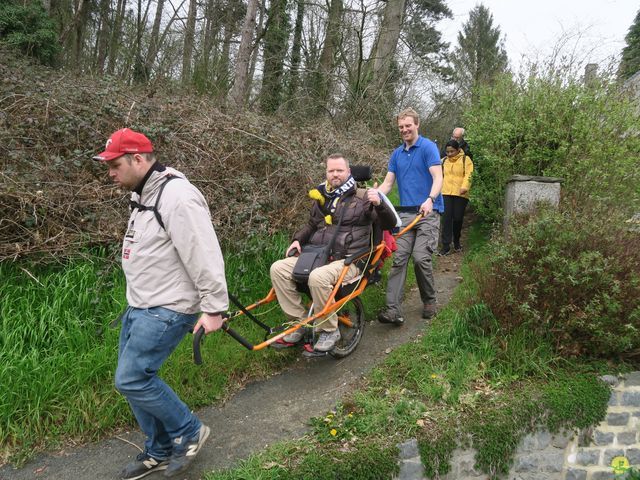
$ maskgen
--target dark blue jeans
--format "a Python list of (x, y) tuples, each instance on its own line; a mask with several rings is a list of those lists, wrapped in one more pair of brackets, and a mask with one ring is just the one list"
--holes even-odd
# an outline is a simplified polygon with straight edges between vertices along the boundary
[(161, 307), (142, 309), (128, 307), (123, 316), (120, 336), (118, 365), (115, 375), (115, 386), (127, 399), (142, 430), (146, 434), (145, 448), (148, 454), (157, 459), (166, 459), (171, 455), (174, 442), (180, 445), (183, 437), (188, 439), (198, 434), (201, 425), (200, 421), (168, 385), (157, 376), (159, 369), (187, 333), (191, 330), (197, 319), (196, 314), (183, 314)]

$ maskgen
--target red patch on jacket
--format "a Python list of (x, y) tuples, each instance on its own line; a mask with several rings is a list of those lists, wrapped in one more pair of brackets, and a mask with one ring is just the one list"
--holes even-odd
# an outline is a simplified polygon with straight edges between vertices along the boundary
[(394, 237), (389, 230), (383, 230), (383, 239), (385, 246), (384, 250), (381, 255), (381, 261), (392, 255), (397, 249), (397, 245)]

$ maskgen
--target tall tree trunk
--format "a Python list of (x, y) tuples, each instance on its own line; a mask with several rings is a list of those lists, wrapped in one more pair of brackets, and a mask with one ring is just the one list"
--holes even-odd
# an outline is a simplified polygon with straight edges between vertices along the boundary
[(136, 26), (136, 36), (134, 60), (133, 81), (139, 83), (143, 83), (147, 81), (147, 73), (145, 70), (145, 58), (142, 52), (142, 39), (147, 21), (151, 1), (147, 1), (144, 15), (142, 12), (142, 0), (138, 0), (138, 8)]
[(296, 23), (295, 23), (291, 57), (290, 80), (289, 85), (288, 96), (290, 100), (294, 98), (297, 92), (299, 85), (299, 72), (301, 61), (302, 40), (302, 36), (305, 5), (304, 0), (296, 0), (297, 6)]
[(203, 38), (202, 42), (203, 46), (202, 58), (200, 64), (200, 75), (205, 79), (209, 79), (209, 66), (211, 54), (213, 49), (214, 39), (217, 33), (217, 29), (216, 27), (218, 23), (215, 17), (216, 11), (216, 0), (208, 0), (205, 10), (205, 26), (203, 30)]
[(240, 43), (236, 61), (233, 87), (230, 94), (230, 100), (232, 104), (238, 107), (243, 106), (248, 88), (248, 78), (250, 57), (252, 50), (253, 36), (256, 29), (256, 14), (259, 0), (248, 0), (247, 9), (243, 25)]
[(224, 27), (224, 34), (221, 53), (219, 59), (216, 77), (217, 94), (220, 99), (224, 99), (229, 92), (230, 74), (230, 48), (232, 40), (236, 32), (234, 19), (235, 15), (232, 9), (228, 14), (226, 23)]
[(268, 21), (264, 41), (264, 62), (263, 79), (261, 93), (261, 108), (263, 112), (268, 113), (275, 112), (281, 104), (282, 82), (284, 67), (284, 60), (287, 50), (289, 34), (289, 28), (287, 10), (287, 0), (272, 0), (269, 10)]
[(170, 19), (165, 26), (164, 29), (160, 35), (157, 44), (157, 49), (156, 53), (152, 58), (148, 60), (148, 64), (152, 66), (148, 73), (150, 73), (153, 68), (153, 64), (157, 61), (159, 67), (162, 62), (162, 58), (158, 58), (158, 53), (161, 52), (161, 47), (165, 44), (165, 40), (172, 31), (172, 26), (175, 21), (179, 16), (181, 10), (186, 0), (182, 0), (178, 6), (179, 7), (174, 6), (172, 1), (170, 0), (169, 3), (173, 9), (173, 13)]
[(107, 56), (107, 52), (110, 30), (110, 0), (100, 0), (100, 5), (99, 9), (100, 13), (100, 24), (97, 39), (97, 50), (96, 67), (97, 73), (101, 75), (104, 73)]
[(377, 89), (381, 89), (388, 80), (398, 42), (403, 21), (406, 0), (388, 0), (384, 9), (383, 18), (379, 33), (374, 50), (373, 63), (373, 82)]
[(148, 49), (144, 64), (144, 68), (146, 80), (148, 81), (151, 75), (152, 68), (160, 47), (160, 28), (164, 6), (164, 0), (157, 0), (156, 11), (152, 28)]
[(68, 10), (72, 13), (72, 18), (64, 27), (61, 31), (59, 38), (60, 43), (64, 44), (70, 37), (72, 32), (74, 32), (77, 24), (80, 20), (80, 17), (83, 11), (84, 0), (79, 0), (79, 4), (77, 0), (71, 2)]
[[(304, 56), (305, 70), (308, 72), (314, 72), (318, 67), (319, 59), (321, 51), (321, 44), (319, 31), (320, 29), (317, 25), (317, 16), (311, 15), (308, 20), (308, 24), (305, 28), (305, 36), (307, 40), (304, 51)], [(315, 80), (313, 73), (305, 75), (305, 82), (309, 83)], [(308, 87), (314, 88), (311, 83)]]
[(75, 4), (76, 7), (73, 21), (71, 23), (61, 36), (61, 44), (65, 41), (67, 36), (72, 32), (74, 33), (73, 40), (73, 67), (81, 70), (82, 53), (84, 41), (84, 35), (88, 17), (89, 15), (89, 9), (88, 0), (78, 0)]
[(342, 0), (332, 0), (329, 9), (329, 14), (327, 23), (326, 36), (323, 48), (319, 60), (316, 85), (317, 91), (317, 103), (316, 107), (320, 110), (326, 109), (328, 105), (332, 82), (331, 77), (333, 73), (335, 61), (335, 56), (340, 38), (340, 27), (342, 18), (343, 6)]
[(249, 99), (254, 77), (259, 55), (259, 45), (264, 35), (263, 26), (265, 22), (266, 12), (266, 4), (264, 0), (260, 4), (260, 12), (256, 28), (256, 32), (262, 32), (255, 40), (252, 47), (251, 57), (249, 70), (247, 83), (248, 87), (245, 96), (245, 101)]
[(118, 0), (117, 6), (115, 12), (114, 25), (111, 36), (109, 50), (107, 73), (113, 75), (115, 71), (116, 64), (118, 59), (118, 53), (120, 44), (123, 20), (125, 15), (127, 0)]
[(182, 68), (182, 82), (187, 83), (191, 80), (192, 62), (194, 43), (196, 18), (197, 4), (196, 0), (190, 0), (186, 26), (184, 37), (184, 42)]
[[(346, 42), (340, 42), (340, 58), (346, 74), (347, 82), (343, 111), (348, 114), (350, 118), (361, 118), (361, 106), (364, 102), (361, 101), (364, 96), (364, 86), (368, 82), (363, 78), (366, 73), (365, 46), (366, 30), (366, 26), (369, 22), (369, 13), (365, 4), (365, 0), (360, 0), (360, 9), (356, 11), (356, 15), (350, 24), (352, 25)], [(357, 24), (354, 20), (358, 20)]]

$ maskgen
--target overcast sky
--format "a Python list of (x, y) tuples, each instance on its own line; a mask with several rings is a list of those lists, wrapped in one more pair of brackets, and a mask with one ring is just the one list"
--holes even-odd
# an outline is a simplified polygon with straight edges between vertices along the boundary
[(521, 59), (523, 55), (532, 60), (541, 59), (549, 55), (561, 37), (567, 39), (564, 51), (572, 50), (580, 62), (598, 63), (602, 66), (612, 56), (619, 56), (621, 50), (625, 45), (624, 38), (640, 7), (640, 0), (445, 0), (455, 17), (440, 23), (439, 28), (447, 42), (453, 47), (457, 45), (457, 34), (469, 17), (469, 11), (480, 2), (492, 12), (494, 26), (499, 26), (505, 40), (504, 44), (512, 66), (517, 71), (521, 64)]

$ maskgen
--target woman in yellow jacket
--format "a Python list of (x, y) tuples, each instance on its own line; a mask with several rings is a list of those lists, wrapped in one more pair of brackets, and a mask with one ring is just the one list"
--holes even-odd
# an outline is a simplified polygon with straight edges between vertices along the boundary
[(473, 170), (473, 163), (470, 157), (466, 155), (456, 140), (450, 140), (445, 147), (446, 155), (443, 159), (443, 173), (444, 177), (442, 191), (445, 206), (443, 218), (442, 239), (442, 248), (438, 255), (448, 255), (451, 251), (452, 239), (454, 251), (458, 252), (462, 250), (460, 239), (464, 213), (469, 199), (470, 181)]

